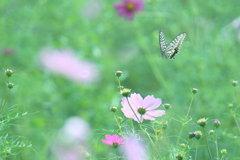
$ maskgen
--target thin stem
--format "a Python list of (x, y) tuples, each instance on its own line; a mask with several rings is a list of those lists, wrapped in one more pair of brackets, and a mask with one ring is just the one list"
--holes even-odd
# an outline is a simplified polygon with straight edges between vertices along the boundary
[(132, 108), (129, 102), (128, 97), (126, 97), (127, 99), (128, 104), (130, 107), (135, 116), (140, 124), (142, 123), (139, 119), (138, 117)]
[(183, 159), (185, 158), (185, 152), (188, 146), (189, 142), (190, 139), (189, 138), (185, 147), (182, 151)]
[(142, 125), (140, 123), (140, 128), (145, 132), (149, 139), (152, 145), (152, 146), (156, 151), (158, 155), (159, 156), (160, 156), (157, 150), (157, 149), (154, 144), (148, 132), (142, 128)]
[(131, 126), (133, 130), (133, 134), (135, 135), (135, 129), (132, 122), (132, 119), (130, 119)]
[(195, 156), (195, 160), (197, 160), (197, 150), (198, 146), (198, 142), (197, 140), (196, 147)]
[(238, 105), (240, 108), (240, 103), (237, 95), (236, 88), (234, 85), (235, 96), (237, 100)]
[(219, 155), (217, 141), (218, 137), (217, 136), (217, 129), (216, 132), (216, 136), (215, 143), (217, 155), (217, 160), (219, 160)]
[(193, 94), (191, 101), (189, 106), (187, 115), (186, 116), (185, 120), (186, 122), (191, 108), (192, 104), (195, 94)]
[(175, 145), (178, 145), (179, 141), (180, 138), (184, 127), (186, 120), (187, 122), (188, 115), (189, 115), (192, 104), (195, 94), (193, 94), (190, 104), (188, 108), (188, 111), (186, 116), (182, 123), (182, 127), (179, 135), (177, 140), (177, 144)]
[(205, 128), (203, 128), (203, 129), (205, 136), (205, 140), (208, 151), (210, 159), (212, 160), (212, 158), (210, 150), (207, 139), (207, 136)]
[(114, 118), (119, 128), (120, 132), (120, 133), (123, 138), (124, 139), (121, 128), (121, 126), (118, 121), (116, 117), (116, 114), (114, 112)]
[[(2, 99), (0, 107), (2, 107), (2, 105), (5, 93), (7, 86), (6, 84), (5, 86)], [(7, 82), (8, 84), (8, 80), (7, 78)]]
[[(166, 112), (165, 110), (164, 119), (162, 122), (162, 125), (160, 131), (161, 132), (163, 128), (164, 123), (166, 119), (167, 110)], [(158, 139), (161, 135), (161, 134), (160, 132), (158, 136), (156, 133), (156, 136), (155, 147), (158, 141)], [(156, 132), (157, 134), (157, 131)]]
[(0, 112), (0, 116), (2, 112), (7, 101), (10, 91), (10, 88), (7, 95), (7, 96), (4, 103)]
[(236, 124), (239, 131), (240, 133), (240, 128), (235, 115), (232, 110), (231, 108), (230, 110)]
[(120, 82), (120, 78), (118, 76), (118, 83), (120, 91), (121, 94)]

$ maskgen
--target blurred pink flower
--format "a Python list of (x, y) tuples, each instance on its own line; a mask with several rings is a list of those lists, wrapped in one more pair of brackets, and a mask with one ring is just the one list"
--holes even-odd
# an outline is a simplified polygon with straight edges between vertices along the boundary
[(119, 138), (119, 136), (115, 134), (115, 135), (112, 136), (107, 134), (105, 136), (107, 140), (107, 141), (102, 139), (102, 141), (103, 143), (108, 145), (113, 146), (116, 148), (120, 146), (126, 145), (125, 144), (125, 142), (124, 142), (122, 137)]
[(75, 116), (73, 117), (68, 118), (63, 126), (55, 136), (51, 150), (57, 160), (83, 160), (86, 155), (88, 149), (87, 142), (91, 135), (91, 131), (90, 126), (87, 122), (80, 118), (80, 117)]
[(16, 53), (15, 52), (13, 49), (9, 48), (5, 48), (4, 50), (3, 48), (3, 54), (7, 56), (10, 56)]
[(47, 49), (46, 49), (40, 52), (40, 60), (43, 66), (50, 71), (53, 72), (60, 74), (73, 81), (82, 84), (87, 84), (95, 82), (99, 79), (99, 70), (95, 64), (89, 61), (85, 60), (79, 60), (77, 56), (72, 51), (68, 50)]
[[(164, 110), (153, 110), (159, 107), (162, 102), (161, 99), (157, 98), (155, 99), (153, 95), (151, 96), (149, 95), (143, 99), (140, 94), (137, 94), (135, 93), (130, 95), (132, 96), (128, 98), (130, 105), (131, 105), (132, 109), (131, 109), (126, 98), (127, 97), (122, 98), (122, 102), (121, 103), (123, 107), (122, 109), (121, 109), (125, 116), (129, 118), (132, 118), (139, 123), (139, 121), (137, 120), (139, 119), (142, 122), (144, 118), (145, 119), (150, 120), (155, 120), (154, 116), (155, 117), (159, 117), (166, 113), (165, 112)], [(138, 117), (137, 119), (134, 113), (133, 114), (132, 108)]]
[(103, 1), (95, 0), (89, 0), (91, 1), (86, 1), (86, 3), (81, 10), (82, 17), (85, 18), (92, 19), (96, 18), (100, 16), (103, 9), (104, 8)]
[(143, 1), (141, 0), (124, 0), (121, 2), (115, 3), (114, 7), (117, 11), (118, 9), (119, 16), (124, 16), (126, 19), (131, 20), (133, 19), (135, 12), (140, 11), (142, 11), (144, 6)]
[(125, 154), (126, 154), (127, 160), (146, 160), (147, 158), (146, 151), (142, 143), (141, 143), (135, 139), (131, 139), (127, 141), (127, 144), (124, 150)]

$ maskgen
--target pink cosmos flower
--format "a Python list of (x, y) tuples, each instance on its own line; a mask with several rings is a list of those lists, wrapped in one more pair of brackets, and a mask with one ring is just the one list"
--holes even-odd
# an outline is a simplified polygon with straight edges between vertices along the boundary
[(125, 155), (126, 153), (127, 160), (146, 160), (147, 158), (146, 152), (146, 148), (144, 146), (141, 142), (136, 140), (137, 139), (131, 139), (129, 140), (128, 141), (126, 147), (124, 149)]
[(116, 148), (120, 146), (126, 145), (125, 144), (125, 142), (124, 142), (122, 137), (119, 138), (119, 136), (115, 134), (115, 135), (112, 136), (107, 134), (105, 136), (107, 140), (107, 141), (102, 139), (102, 141), (103, 143), (108, 145), (113, 146)]
[[(155, 120), (154, 116), (155, 117), (159, 117), (166, 113), (165, 112), (164, 110), (153, 110), (159, 107), (162, 102), (161, 99), (157, 98), (154, 98), (153, 94), (152, 96), (149, 95), (143, 99), (140, 94), (137, 94), (135, 93), (130, 95), (132, 96), (128, 98), (130, 104), (132, 108), (132, 109), (130, 108), (126, 97), (122, 98), (122, 102), (121, 103), (123, 107), (122, 109), (121, 109), (125, 116), (129, 118), (132, 118), (139, 123), (138, 119), (140, 120), (142, 123), (143, 119), (151, 120)], [(136, 117), (132, 110), (137, 114), (138, 120)]]
[(99, 79), (100, 74), (98, 73), (100, 72), (96, 64), (86, 60), (80, 60), (73, 51), (69, 50), (46, 49), (45, 49), (40, 52), (40, 60), (45, 69), (46, 69), (52, 72), (62, 75), (67, 78), (75, 82), (82, 84), (87, 84), (95, 82)]
[(124, 0), (121, 2), (115, 3), (114, 7), (117, 11), (118, 9), (119, 16), (124, 16), (126, 19), (131, 20), (133, 19), (135, 12), (140, 11), (142, 11), (144, 6), (143, 1), (141, 0)]
[(5, 48), (4, 50), (3, 48), (3, 54), (7, 56), (10, 56), (16, 53), (15, 52), (13, 49), (9, 48)]

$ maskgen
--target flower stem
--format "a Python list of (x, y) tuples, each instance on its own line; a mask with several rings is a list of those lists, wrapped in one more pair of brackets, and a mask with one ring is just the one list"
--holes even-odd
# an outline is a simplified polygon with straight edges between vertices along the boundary
[(236, 99), (239, 107), (240, 107), (240, 103), (237, 95), (236, 88), (234, 85), (234, 90)]
[(116, 114), (114, 112), (114, 118), (119, 128), (121, 136), (124, 138), (122, 133), (121, 126), (118, 121), (116, 117)]
[(3, 105), (1, 109), (0, 114), (0, 116), (2, 112), (7, 101), (10, 91), (10, 88), (7, 94), (7, 96)]
[[(2, 99), (0, 107), (2, 107), (4, 96), (6, 91), (7, 85), (5, 85), (5, 86)], [(7, 82), (8, 84), (8, 80), (7, 78)]]
[(126, 97), (127, 99), (128, 104), (130, 107), (132, 111), (137, 119), (139, 123), (142, 123), (139, 119), (138, 117), (132, 108), (128, 99), (128, 97)]
[(212, 160), (212, 158), (210, 150), (207, 139), (207, 136), (205, 128), (203, 128), (203, 131), (205, 135), (205, 140), (208, 151), (210, 159)]
[(188, 110), (187, 114), (185, 118), (184, 120), (183, 118), (182, 127), (180, 133), (178, 137), (176, 145), (178, 145), (179, 141), (180, 138), (184, 127), (186, 120), (187, 122), (188, 115), (189, 115), (192, 104), (194, 97), (195, 94), (193, 94), (190, 104)]
[(240, 134), (240, 128), (235, 115), (232, 110), (233, 109), (230, 109), (231, 113), (231, 114), (233, 117), (239, 131)]
[(118, 76), (118, 83), (120, 91), (121, 94), (120, 82), (120, 78)]
[(135, 131), (132, 121), (132, 119), (130, 119), (131, 126), (133, 131), (134, 136), (135, 135)]
[(216, 136), (215, 143), (217, 156), (217, 160), (219, 160), (219, 155), (217, 141), (218, 137), (217, 136), (217, 129), (216, 132)]
[(198, 146), (198, 142), (197, 140), (196, 147), (195, 156), (195, 160), (197, 160), (197, 150)]

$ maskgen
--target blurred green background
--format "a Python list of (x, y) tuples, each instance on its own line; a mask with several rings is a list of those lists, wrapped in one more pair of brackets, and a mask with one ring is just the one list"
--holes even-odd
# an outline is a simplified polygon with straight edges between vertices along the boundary
[[(240, 16), (240, 0), (222, 1), (200, 1), (186, 0), (160, 1), (152, 0), (144, 1), (144, 11), (137, 14), (132, 21), (128, 21), (118, 15), (113, 6), (116, 1), (96, 0), (87, 1), (79, 0), (66, 1), (46, 0), (33, 1), (23, 0), (9, 0), (0, 2), (0, 48), (2, 53), (0, 57), (1, 67), (12, 69), (15, 73), (11, 80), (16, 85), (10, 95), (7, 106), (18, 104), (29, 113), (28, 118), (19, 121), (20, 126), (13, 128), (12, 133), (25, 136), (33, 145), (34, 150), (27, 148), (20, 153), (19, 158), (24, 159), (46, 160), (51, 159), (50, 147), (53, 139), (68, 117), (73, 116), (79, 116), (89, 123), (93, 131), (89, 142), (87, 151), (96, 159), (111, 157), (108, 146), (102, 144), (98, 145), (98, 141), (105, 132), (101, 129), (117, 129), (112, 113), (107, 112), (112, 105), (119, 107), (118, 115), (123, 116), (120, 110), (120, 96), (114, 71), (122, 70), (124, 75), (121, 82), (124, 87), (131, 88), (134, 92), (139, 93), (144, 97), (149, 94), (162, 99), (163, 103), (169, 103), (173, 106), (170, 115), (168, 115), (169, 125), (168, 129), (169, 135), (179, 135), (180, 123), (170, 118), (177, 114), (183, 118), (186, 113), (192, 96), (191, 88), (198, 88), (200, 92), (196, 94), (190, 114), (193, 123), (200, 118), (209, 118), (207, 129), (214, 129), (212, 124), (215, 119), (219, 119), (222, 125), (220, 131), (219, 149), (228, 149), (228, 159), (236, 159), (240, 157), (239, 148), (239, 143), (235, 143), (238, 133), (233, 119), (227, 106), (232, 102), (236, 108), (237, 103), (231, 81), (240, 79), (239, 61), (240, 57), (240, 40), (238, 36), (240, 29), (233, 26), (232, 21)], [(39, 60), (39, 52), (46, 47), (61, 49), (72, 49), (80, 59), (93, 61), (99, 67), (100, 81), (87, 85), (82, 85), (71, 81), (63, 77), (43, 69)], [(158, 31), (162, 28), (168, 43), (176, 36), (185, 31), (187, 35), (179, 54), (172, 60), (161, 58), (158, 40)], [(182, 138), (188, 139), (187, 133), (197, 130), (197, 126), (192, 124), (185, 127)], [(206, 147), (200, 147), (198, 154), (204, 159), (208, 158)], [(6, 48), (13, 49), (15, 54), (8, 56), (3, 54)], [(0, 78), (0, 84), (3, 88), (6, 79)], [(171, 137), (172, 144), (176, 142), (176, 138)], [(214, 144), (210, 141), (210, 146), (214, 151)], [(237, 86), (237, 92), (240, 97), (240, 88)], [(3, 69), (1, 77), (5, 76)]]

